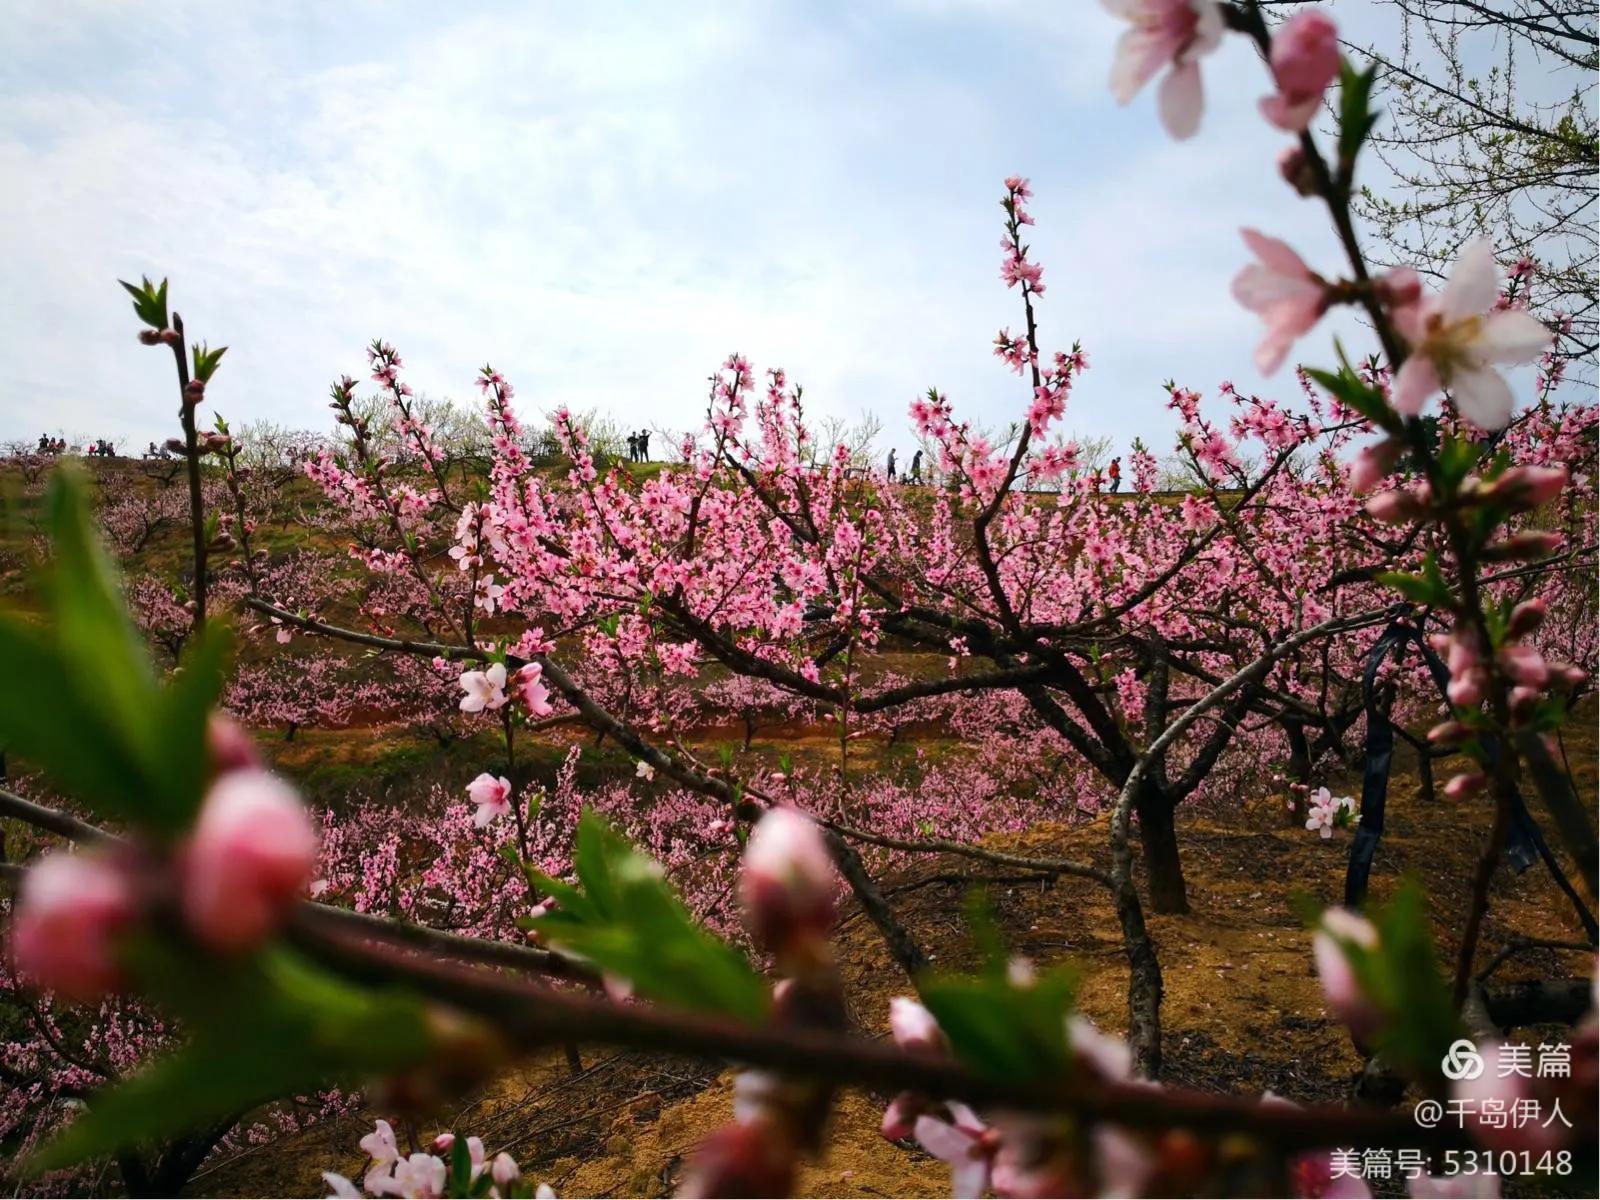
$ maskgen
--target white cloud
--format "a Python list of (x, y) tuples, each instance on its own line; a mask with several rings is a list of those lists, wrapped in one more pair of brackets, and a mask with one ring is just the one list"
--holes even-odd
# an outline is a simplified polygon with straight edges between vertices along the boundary
[(696, 424), (707, 374), (734, 348), (805, 383), (814, 411), (883, 414), (903, 446), (905, 403), (934, 383), (982, 422), (1004, 422), (1025, 402), (987, 348), (996, 327), (1017, 322), (1016, 298), (998, 283), (1000, 179), (1015, 170), (1035, 177), (1038, 253), (1047, 267), (1046, 332), (1054, 346), (1082, 336), (1094, 361), (1068, 417), (1082, 431), (1166, 440), (1160, 381), (1170, 374), (1203, 389), (1230, 375), (1247, 389), (1254, 322), (1227, 299), (1227, 280), (1244, 258), (1235, 226), (1257, 222), (1330, 262), (1334, 250), (1312, 206), (1289, 197), (1270, 166), (1279, 139), (1254, 116), (1255, 88), (1226, 96), (1220, 82), (1260, 71), (1247, 46), (1231, 47), (1207, 65), (1214, 103), (1198, 140), (1176, 147), (1161, 135), (1149, 96), (1117, 110), (1103, 88), (1116, 22), (1081, 7), (905, 0), (871, 13), (780, 3), (670, 6), (546, 5), (512, 10), (378, 5), (302, 9), (244, 5), (38, 7), (18, 23), (0, 97), (0, 212), (11, 286), (0, 301), (0, 439), (52, 428), (141, 442), (170, 430), (175, 398), (167, 360), (140, 348), (116, 276), (166, 275), (193, 334), (232, 347), (211, 394), (228, 417), (324, 427), (327, 381), (361, 366), (365, 341), (383, 335), (402, 349), (413, 386), (470, 400), (473, 371), (488, 358), (517, 382), (527, 407), (605, 407), (624, 423)]

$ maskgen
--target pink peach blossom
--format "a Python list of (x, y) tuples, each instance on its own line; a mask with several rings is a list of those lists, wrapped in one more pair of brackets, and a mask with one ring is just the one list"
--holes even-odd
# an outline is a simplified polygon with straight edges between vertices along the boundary
[(467, 790), (469, 798), (477, 807), (473, 817), (473, 826), (482, 829), (499, 817), (507, 815), (510, 811), (511, 783), (504, 777), (496, 777), (484, 772), (468, 783)]
[(1196, 133), (1203, 108), (1203, 91), (1198, 59), (1218, 47), (1224, 32), (1221, 8), (1211, 0), (1101, 0), (1105, 9), (1133, 26), (1122, 34), (1117, 47), (1110, 79), (1111, 91), (1118, 104), (1127, 104), (1162, 68), (1171, 67), (1160, 87), (1158, 101), (1161, 120), (1171, 136), (1181, 140)]
[(231, 772), (219, 778), (208, 794), (183, 857), (182, 901), (185, 915), (196, 936), (214, 949), (228, 952), (246, 950), (268, 936), (310, 880), (317, 853), (317, 840), (306, 812), (295, 791), (275, 775), (256, 769)]
[(1302, 132), (1307, 128), (1321, 102), (1323, 94), (1339, 73), (1341, 60), (1336, 24), (1318, 8), (1299, 10), (1277, 29), (1272, 39), (1269, 60), (1278, 91), (1261, 101), (1261, 112), (1272, 125), (1289, 132)]
[(99, 853), (54, 854), (42, 858), (24, 874), (12, 922), (11, 943), (19, 970), (39, 985), (54, 990), (73, 1001), (91, 1001), (118, 987), (122, 977), (115, 955), (115, 938), (133, 922), (137, 908), (131, 884), (124, 868)]
[(1247, 228), (1240, 231), (1247, 245), (1259, 261), (1243, 268), (1234, 278), (1232, 289), (1236, 301), (1259, 315), (1266, 324), (1266, 333), (1256, 351), (1255, 364), (1264, 375), (1274, 373), (1285, 359), (1295, 339), (1309, 331), (1318, 322), (1327, 305), (1327, 286), (1287, 243)]
[(1448, 389), (1462, 415), (1482, 429), (1499, 430), (1509, 423), (1515, 400), (1510, 388), (1495, 366), (1533, 361), (1551, 342), (1551, 330), (1521, 309), (1493, 310), (1499, 291), (1499, 273), (1489, 241), (1478, 238), (1463, 249), (1442, 292), (1394, 310), (1396, 325), (1412, 349), (1395, 378), (1392, 401), (1397, 412), (1414, 417), (1440, 388)]
[(471, 670), (463, 673), (459, 681), (465, 694), (459, 705), (461, 711), (469, 713), (497, 710), (505, 704), (507, 699), (504, 690), (507, 680), (505, 664), (493, 663), (484, 671)]

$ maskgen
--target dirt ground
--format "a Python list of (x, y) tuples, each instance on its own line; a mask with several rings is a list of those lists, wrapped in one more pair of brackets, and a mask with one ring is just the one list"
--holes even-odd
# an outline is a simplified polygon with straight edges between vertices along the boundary
[[(1229, 808), (1182, 813), (1179, 829), (1193, 912), (1149, 918), (1166, 979), (1163, 1019), (1166, 1081), (1207, 1090), (1250, 1095), (1268, 1089), (1300, 1101), (1343, 1099), (1362, 1063), (1341, 1026), (1327, 1017), (1309, 954), (1309, 938), (1291, 902), (1297, 891), (1331, 904), (1341, 895), (1350, 834), (1340, 830), (1328, 841), (1286, 823), (1283, 796), (1265, 796)], [(481, 1135), (492, 1150), (508, 1149), (534, 1178), (548, 1182), (563, 1196), (668, 1196), (694, 1144), (731, 1117), (731, 1073), (679, 1060), (585, 1048), (577, 1075), (559, 1054), (526, 1063), (415, 1134), (453, 1127)], [(1054, 883), (993, 884), (990, 899), (1013, 949), (1042, 963), (1071, 960), (1082, 972), (1081, 1009), (1107, 1031), (1126, 1030), (1126, 970), (1109, 896), (1091, 881), (1064, 879)], [(1464, 910), (1475, 860), (1490, 822), (1487, 801), (1423, 801), (1411, 764), (1401, 758), (1392, 781), (1387, 828), (1372, 874), (1372, 894), (1381, 900), (1407, 873), (1424, 880), (1442, 957), (1454, 961), (1447, 933)], [(827, 1152), (800, 1175), (800, 1195), (866, 1197), (949, 1194), (944, 1164), (878, 1136), (884, 1098), (846, 1091), (836, 1107)], [(191, 1187), (199, 1195), (321, 1195), (317, 1171), (330, 1167), (356, 1176), (365, 1164), (355, 1143), (369, 1124), (365, 1116), (324, 1122), (289, 1139), (223, 1159), (202, 1171)], [(887, 881), (899, 912), (941, 966), (962, 967), (971, 953), (961, 919), (961, 899), (971, 885), (932, 877), (973, 871), (973, 862), (931, 860)], [(1515, 935), (1581, 940), (1581, 928), (1543, 867), (1519, 875), (1499, 872), (1481, 946), (1492, 952)], [(847, 909), (838, 932), (839, 957), (853, 1015), (864, 1028), (885, 1036), (888, 999), (911, 990), (865, 919)], [(1043, 826), (993, 842), (996, 848), (1107, 861), (1105, 818), (1072, 827)], [(1596, 713), (1590, 701), (1563, 734), (1580, 795), (1596, 790)], [(1496, 980), (1588, 974), (1593, 957), (1540, 949), (1509, 961)]]

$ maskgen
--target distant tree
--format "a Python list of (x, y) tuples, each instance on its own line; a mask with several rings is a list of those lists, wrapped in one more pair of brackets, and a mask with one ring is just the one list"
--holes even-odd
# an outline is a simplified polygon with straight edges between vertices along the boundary
[(1596, 312), (1597, 242), (1595, 173), (1600, 160), (1595, 101), (1600, 44), (1593, 0), (1384, 0), (1399, 14), (1399, 36), (1374, 44), (1351, 43), (1351, 49), (1380, 67), (1385, 111), (1371, 142), (1393, 176), (1386, 187), (1371, 178), (1354, 199), (1354, 209), (1381, 245), (1376, 256), (1442, 280), (1464, 242), (1487, 234), (1504, 265), (1530, 260), (1517, 297), (1560, 336), (1553, 364), (1572, 365), (1584, 381), (1592, 381), (1600, 332)]

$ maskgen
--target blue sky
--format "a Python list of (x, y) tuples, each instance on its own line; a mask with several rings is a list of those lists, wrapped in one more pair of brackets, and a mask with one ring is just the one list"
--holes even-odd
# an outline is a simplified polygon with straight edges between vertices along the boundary
[[(1336, 246), (1317, 207), (1288, 193), (1272, 166), (1282, 139), (1255, 112), (1268, 84), (1251, 50), (1235, 37), (1205, 63), (1209, 108), (1199, 137), (1176, 145), (1160, 131), (1150, 94), (1119, 110), (1105, 88), (1118, 23), (1089, 1), (913, 0), (885, 3), (564, 4), (58, 3), (14, 8), (0, 78), (0, 227), (10, 283), (0, 305), (0, 440), (52, 430), (141, 442), (176, 432), (170, 359), (135, 344), (135, 320), (115, 278), (166, 275), (192, 334), (231, 348), (209, 398), (234, 423), (260, 418), (322, 430), (328, 381), (362, 369), (364, 343), (379, 335), (399, 346), (416, 389), (475, 403), (474, 370), (490, 360), (518, 385), (525, 420), (559, 405), (607, 410), (625, 424), (687, 429), (699, 423), (707, 374), (734, 348), (804, 384), (813, 412), (883, 417), (887, 443), (910, 448), (905, 406), (930, 385), (949, 393), (964, 416), (999, 425), (1025, 409), (1024, 389), (989, 353), (996, 329), (1021, 323), (1016, 296), (998, 282), (1001, 179), (1016, 171), (1034, 180), (1035, 257), (1046, 265), (1043, 339), (1052, 350), (1081, 339), (1092, 360), (1069, 405), (1066, 425), (1078, 433), (1171, 442), (1162, 380), (1294, 397), (1290, 372), (1263, 382), (1249, 365), (1258, 325), (1228, 297), (1229, 278), (1247, 259), (1236, 228), (1251, 224), (1292, 241), (1312, 264), (1337, 269)], [(1331, 333), (1364, 350), (1369, 340), (1349, 319), (1328, 322), (1303, 345), (1317, 362), (1331, 358)]]

